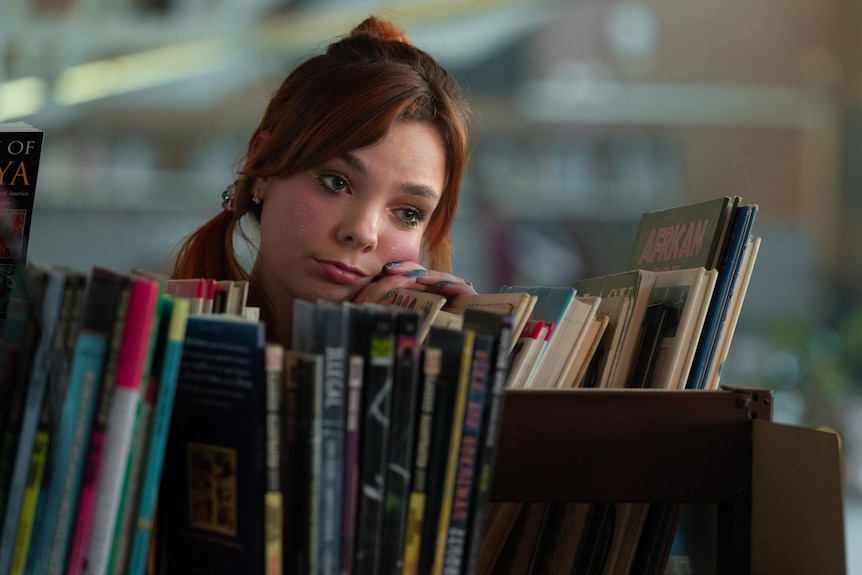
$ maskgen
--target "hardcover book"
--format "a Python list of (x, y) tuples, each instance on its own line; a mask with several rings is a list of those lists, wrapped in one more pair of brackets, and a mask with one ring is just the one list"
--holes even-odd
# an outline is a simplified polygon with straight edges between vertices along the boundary
[(192, 315), (188, 318), (173, 412), (160, 490), (158, 516), (171, 518), (159, 521), (157, 532), (159, 560), (166, 574), (198, 572), (264, 572), (264, 543), (266, 475), (265, 447), (266, 380), (264, 359), (265, 325), (227, 315)]

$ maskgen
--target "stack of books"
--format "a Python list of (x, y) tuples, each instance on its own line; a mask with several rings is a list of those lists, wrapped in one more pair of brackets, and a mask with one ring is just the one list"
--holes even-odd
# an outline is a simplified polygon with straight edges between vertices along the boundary
[(530, 298), (500, 297), (499, 308), (457, 307), (458, 326), (444, 327), (427, 323), (428, 313), (402, 294), (394, 306), (295, 301), (292, 349), (266, 340), (265, 326), (246, 303), (247, 283), (208, 279), (174, 280), (138, 269), (125, 273), (98, 267), (84, 273), (60, 267), (30, 264), (18, 270), (0, 340), (0, 418), (2, 437), (0, 488), (0, 571), (14, 573), (172, 573), (204, 572), (297, 573), (465, 572), (478, 560), (501, 409), (514, 331), (525, 313), (507, 313), (509, 299), (522, 304)]

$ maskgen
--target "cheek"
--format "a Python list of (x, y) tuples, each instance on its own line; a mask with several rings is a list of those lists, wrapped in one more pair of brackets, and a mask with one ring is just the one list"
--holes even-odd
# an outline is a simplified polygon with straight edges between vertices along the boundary
[(421, 242), (421, 237), (410, 237), (398, 237), (394, 239), (388, 248), (387, 253), (388, 261), (413, 261), (417, 260), (420, 252)]
[[(297, 237), (302, 237), (308, 235), (312, 230), (312, 228), (321, 228), (320, 223), (324, 221), (327, 213), (325, 206), (320, 202), (308, 201), (302, 200), (293, 204), (290, 209), (290, 224), (293, 229), (293, 235)], [(312, 227), (312, 222), (318, 223)]]

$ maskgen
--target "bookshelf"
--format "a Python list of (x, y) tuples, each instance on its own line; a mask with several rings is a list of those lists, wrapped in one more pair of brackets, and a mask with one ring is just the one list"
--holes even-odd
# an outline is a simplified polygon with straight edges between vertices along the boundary
[(716, 573), (845, 573), (843, 521), (838, 440), (836, 434), (772, 423), (772, 394), (769, 390), (735, 389), (702, 391), (580, 389), (572, 390), (510, 390), (506, 392), (491, 498), (496, 501), (591, 501), (707, 503), (716, 504)]

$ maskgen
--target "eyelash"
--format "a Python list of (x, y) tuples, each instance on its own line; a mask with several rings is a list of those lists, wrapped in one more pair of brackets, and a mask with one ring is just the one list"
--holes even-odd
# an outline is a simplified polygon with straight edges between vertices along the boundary
[[(330, 193), (337, 194), (351, 193), (353, 191), (350, 181), (345, 177), (336, 173), (321, 173), (315, 178), (317, 183), (326, 191)], [(401, 213), (400, 221), (405, 226), (409, 228), (414, 228), (419, 226), (426, 218), (425, 214), (421, 209), (411, 206), (404, 208), (400, 208), (395, 211)], [(332, 180), (339, 180), (344, 183), (340, 189), (332, 184)]]

